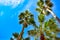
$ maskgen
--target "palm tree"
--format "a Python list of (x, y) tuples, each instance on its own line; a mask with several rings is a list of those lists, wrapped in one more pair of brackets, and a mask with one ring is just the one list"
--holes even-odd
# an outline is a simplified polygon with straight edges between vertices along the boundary
[(60, 24), (60, 20), (55, 14), (52, 10), (53, 9), (51, 9), (53, 5), (51, 1), (49, 0), (39, 0), (37, 3), (37, 5), (40, 7), (36, 9), (40, 11), (42, 11), (43, 14), (52, 14), (52, 15)]
[[(51, 9), (53, 5), (52, 2), (50, 0), (40, 0), (37, 2), (38, 8), (36, 8), (36, 11), (38, 11), (41, 14), (38, 16), (38, 19), (40, 23), (40, 25), (44, 25), (44, 26), (42, 26), (42, 27), (40, 31), (42, 32), (42, 35), (41, 35), (41, 33), (40, 33), (41, 36), (44, 35), (42, 30), (45, 30), (44, 32), (46, 33), (46, 35), (50, 36), (52, 32), (56, 33), (57, 25), (56, 25), (56, 22), (54, 22), (54, 18), (59, 21), (58, 22), (60, 22), (60, 19), (52, 12), (52, 9)], [(44, 20), (45, 18), (44, 17), (50, 14), (52, 14), (52, 15), (54, 18), (51, 19), (49, 19), (49, 21), (46, 22), (44, 22)], [(50, 30), (48, 31), (46, 29), (47, 28), (47, 25)], [(41, 40), (44, 40), (44, 36), (43, 37), (41, 37)], [(55, 28), (55, 29), (52, 29)], [(54, 38), (55, 38), (55, 35)], [(44, 24), (45, 24), (45, 25)], [(48, 34), (49, 34), (49, 35)], [(47, 39), (46, 40), (47, 40)]]
[[(23, 11), (19, 16), (19, 20), (20, 18), (19, 23), (22, 24), (23, 24), (23, 28), (22, 31), (18, 37), (18, 39), (16, 40), (21, 40), (21, 38), (23, 34), (24, 28), (27, 28), (27, 26), (32, 24), (35, 28), (36, 27), (38, 26), (36, 25), (33, 17), (33, 13), (32, 15), (27, 9), (24, 13)], [(29, 39), (29, 38), (28, 37), (28, 39)]]
[[(36, 37), (36, 36), (39, 37), (40, 34), (40, 38), (41, 40), (53, 40), (54, 37), (54, 40), (55, 40), (56, 34), (58, 32), (56, 31), (57, 30), (57, 24), (56, 24), (56, 20), (59, 22), (60, 22), (60, 19), (52, 12), (52, 9), (51, 9), (53, 5), (50, 0), (40, 0), (37, 2), (38, 8), (36, 8), (36, 11), (38, 11), (39, 12), (38, 19), (40, 24), (36, 30), (30, 30), (30, 31), (28, 31), (29, 35), (32, 35), (33, 36), (34, 35)], [(48, 16), (49, 14), (52, 14), (53, 17), (47, 21), (45, 21), (45, 16)], [(55, 19), (57, 19), (55, 20)], [(45, 34), (44, 33), (45, 33)], [(33, 35), (32, 35), (33, 34)], [(34, 34), (35, 34), (35, 35)], [(54, 35), (53, 35), (54, 34)], [(35, 39), (36, 39), (36, 38)]]
[[(34, 25), (32, 27), (34, 26), (34, 29), (33, 30), (29, 30), (28, 33), (29, 36), (34, 36), (34, 40), (51, 40), (55, 39), (53, 40), (57, 39), (56, 35), (58, 31), (60, 31), (58, 28), (58, 24), (57, 26), (56, 21), (57, 19), (59, 23), (60, 21), (60, 19), (53, 13), (52, 9), (51, 9), (53, 5), (51, 1), (49, 0), (38, 0), (37, 4), (38, 8), (37, 6), (36, 11), (38, 11), (39, 15), (38, 16), (38, 20), (40, 24), (38, 26), (34, 20), (34, 15), (27, 10), (25, 12), (21, 12), (19, 16), (19, 24), (23, 24), (22, 30), (21, 33), (18, 34), (16, 33), (15, 32), (13, 36), (17, 39), (15, 40), (30, 40), (29, 37), (25, 39), (23, 37), (24, 32), (24, 28), (26, 28), (30, 25)], [(47, 17), (51, 14), (52, 14), (52, 18), (51, 18), (48, 20), (45, 19), (46, 15)], [(13, 38), (10, 39), (13, 40)]]
[[(24, 37), (22, 37), (24, 32), (24, 28), (27, 28), (29, 24), (30, 26), (31, 24), (35, 27), (33, 28), (37, 27), (34, 20), (33, 15), (34, 14), (31, 14), (27, 9), (26, 11), (21, 13), (19, 16), (19, 24), (23, 24), (23, 27), (21, 33), (17, 36), (17, 40), (23, 40), (23, 38)], [(28, 38), (24, 39), (25, 40), (30, 38)]]

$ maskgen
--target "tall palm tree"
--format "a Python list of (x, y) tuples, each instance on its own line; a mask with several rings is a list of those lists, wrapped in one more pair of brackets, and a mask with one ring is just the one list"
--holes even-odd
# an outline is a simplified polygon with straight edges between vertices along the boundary
[[(23, 40), (23, 38), (24, 37), (22, 37), (24, 32), (24, 28), (27, 28), (29, 24), (30, 25), (33, 25), (34, 27), (34, 28), (38, 26), (36, 25), (34, 19), (33, 14), (31, 14), (27, 9), (25, 12), (21, 12), (19, 16), (19, 24), (23, 24), (22, 30), (20, 34), (17, 36), (17, 40)], [(28, 38), (24, 39), (25, 40), (30, 38)], [(15, 35), (16, 35), (16, 34), (15, 33)], [(11, 39), (12, 39), (12, 38), (11, 37)]]
[(52, 14), (52, 15), (60, 24), (60, 20), (55, 14), (52, 10), (53, 9), (51, 9), (53, 5), (51, 1), (49, 0), (39, 0), (37, 3), (37, 4), (39, 8), (36, 9), (43, 12), (43, 14)]
[[(51, 9), (53, 5), (51, 1), (49, 0), (38, 0), (37, 4), (38, 6), (36, 9), (37, 12), (38, 10), (39, 14), (38, 18), (41, 26), (42, 25), (43, 25), (40, 31), (41, 31), (40, 36), (41, 34), (41, 40), (45, 40), (44, 37), (44, 36), (43, 32), (46, 32), (46, 36), (47, 34), (49, 37), (52, 32), (55, 32), (56, 33), (57, 26), (53, 19), (55, 18), (60, 24), (60, 19), (53, 13), (52, 9)], [(48, 14), (52, 14), (52, 16), (55, 17), (46, 22), (44, 22), (45, 16), (50, 15)], [(47, 27), (48, 25), (48, 27), (50, 30), (51, 31), (47, 31), (46, 29)], [(55, 29), (52, 28), (56, 27), (55, 28)], [(44, 31), (42, 30), (46, 30)], [(44, 26), (44, 24), (45, 24), (45, 25)], [(45, 29), (43, 29), (43, 28), (44, 28)], [(52, 29), (53, 29), (53, 30), (52, 31)], [(54, 30), (56, 31), (53, 31)], [(42, 38), (42, 36), (43, 36), (43, 37)], [(46, 38), (46, 40), (47, 40), (47, 39)], [(49, 35), (48, 35), (48, 34), (49, 34)]]
[(22, 24), (23, 24), (23, 28), (22, 31), (18, 37), (18, 39), (16, 40), (21, 40), (22, 34), (23, 36), (24, 28), (27, 28), (27, 26), (32, 24), (35, 28), (36, 27), (38, 26), (36, 25), (33, 17), (33, 13), (32, 15), (27, 9), (24, 13), (23, 11), (19, 16), (19, 20), (20, 18), (19, 23)]
[[(36, 40), (39, 36), (40, 34), (40, 40), (53, 40), (54, 37), (54, 40), (55, 40), (56, 35), (57, 31), (57, 26), (56, 21), (57, 19), (59, 23), (60, 21), (60, 19), (53, 13), (51, 8), (53, 5), (50, 0), (40, 0), (37, 2), (38, 8), (36, 8), (36, 12), (37, 10), (39, 12), (38, 19), (40, 24), (37, 29), (38, 30), (32, 30), (28, 31), (28, 34), (32, 36), (36, 36), (35, 37), (35, 40)], [(45, 23), (45, 16), (50, 15), (48, 14), (52, 14), (53, 17), (47, 21)], [(56, 19), (56, 20), (55, 21), (55, 19)], [(45, 34), (44, 35), (44, 33), (45, 33)], [(34, 35), (34, 34), (35, 34), (36, 35)], [(36, 37), (37, 35), (37, 38)]]

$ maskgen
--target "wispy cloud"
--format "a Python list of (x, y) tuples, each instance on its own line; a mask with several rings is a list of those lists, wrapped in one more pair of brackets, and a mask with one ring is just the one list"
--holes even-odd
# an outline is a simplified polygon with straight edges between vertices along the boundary
[(17, 6), (19, 4), (25, 0), (0, 0), (0, 4), (4, 5), (5, 6), (12, 6), (13, 8)]
[(15, 14), (13, 14), (9, 17), (14, 18), (17, 14), (16, 12)]
[(3, 16), (4, 12), (2, 10), (0, 13), (0, 16)]
[(26, 6), (25, 9), (29, 9), (34, 2), (33, 1), (35, 0), (29, 0), (29, 2)]

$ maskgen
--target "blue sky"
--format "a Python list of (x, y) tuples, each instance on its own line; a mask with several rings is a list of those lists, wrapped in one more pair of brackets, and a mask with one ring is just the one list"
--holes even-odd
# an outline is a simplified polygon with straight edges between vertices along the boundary
[[(21, 26), (23, 25), (20, 25), (18, 20), (18, 16), (20, 13), (21, 12), (27, 9), (31, 10), (29, 11), (33, 13), (36, 18), (37, 16), (36, 17), (37, 13), (35, 10), (36, 6), (36, 4), (37, 0), (0, 0), (0, 40), (9, 40), (12, 35), (12, 33), (17, 32), (21, 32), (22, 27)], [(52, 8), (54, 13), (60, 18), (60, 0), (56, 1), (58, 0), (52, 0), (53, 4), (54, 4), (53, 8)], [(32, 28), (30, 27), (29, 27), (24, 30), (26, 30), (28, 30)], [(25, 32), (24, 36), (27, 37), (25, 34), (27, 34), (27, 31), (25, 31)]]

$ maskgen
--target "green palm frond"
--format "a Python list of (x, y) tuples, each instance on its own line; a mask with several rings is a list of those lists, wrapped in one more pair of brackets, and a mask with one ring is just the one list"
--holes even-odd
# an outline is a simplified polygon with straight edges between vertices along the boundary
[(10, 40), (15, 40), (12, 38), (10, 38)]
[(39, 22), (44, 22), (44, 18), (45, 20), (44, 15), (45, 14), (40, 14), (38, 17)]
[(36, 35), (37, 34), (36, 30), (31, 30), (27, 32), (29, 33), (28, 34), (32, 36)]
[(30, 40), (30, 38), (28, 37), (23, 40)]
[(17, 33), (13, 33), (14, 38), (17, 38), (19, 34)]

